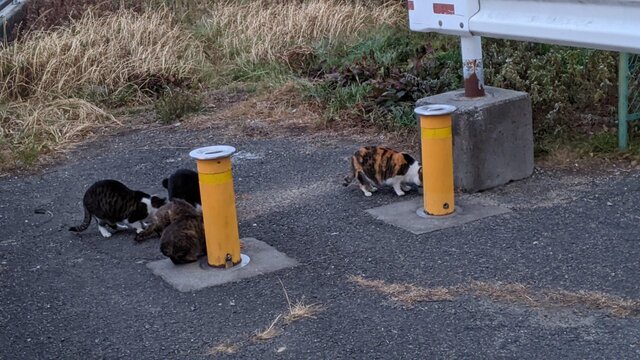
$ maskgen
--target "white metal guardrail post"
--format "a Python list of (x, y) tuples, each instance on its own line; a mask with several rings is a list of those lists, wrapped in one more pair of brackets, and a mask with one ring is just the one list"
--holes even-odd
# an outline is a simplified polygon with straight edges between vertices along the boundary
[(465, 96), (471, 98), (480, 97), (485, 95), (484, 86), (484, 77), (482, 53), (481, 41), (481, 37), (477, 36), (461, 36), (461, 50), (463, 65), (464, 89)]
[(479, 0), (456, 0), (450, 1), (442, 0), (438, 1), (408, 0), (410, 30), (424, 32), (433, 31), (446, 34), (461, 36), (461, 50), (462, 54), (465, 96), (472, 98), (484, 96), (484, 77), (482, 56), (481, 39), (470, 32), (469, 19), (479, 11)]

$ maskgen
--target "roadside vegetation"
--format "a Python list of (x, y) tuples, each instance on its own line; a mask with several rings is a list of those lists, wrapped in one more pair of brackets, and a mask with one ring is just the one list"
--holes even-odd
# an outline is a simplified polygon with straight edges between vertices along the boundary
[[(57, 152), (103, 129), (121, 125), (113, 114), (129, 107), (147, 107), (161, 123), (171, 123), (203, 109), (206, 91), (242, 88), (256, 96), (270, 94), (270, 101), (309, 103), (318, 113), (318, 126), (374, 127), (397, 133), (415, 132), (413, 105), (418, 98), (462, 87), (458, 38), (408, 32), (405, 7), (400, 1), (317, 0), (231, 0), (127, 1), (33, 0), (17, 37), (0, 48), (0, 171), (29, 166), (46, 154)], [(617, 53), (497, 40), (483, 40), (486, 84), (528, 92), (532, 97), (537, 156), (547, 156), (570, 149), (577, 156), (621, 156), (616, 153), (615, 118), (617, 99)], [(623, 156), (635, 157), (640, 151), (632, 139), (632, 150)]]

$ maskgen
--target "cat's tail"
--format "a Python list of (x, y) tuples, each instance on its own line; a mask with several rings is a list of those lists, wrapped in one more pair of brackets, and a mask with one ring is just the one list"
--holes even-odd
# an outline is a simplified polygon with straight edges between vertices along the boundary
[(91, 214), (85, 206), (84, 209), (84, 218), (83, 223), (77, 226), (71, 227), (70, 226), (69, 231), (78, 232), (79, 232), (83, 231), (87, 229), (91, 222), (92, 217)]
[(349, 174), (344, 178), (343, 185), (344, 186), (346, 187), (347, 186), (352, 182), (354, 178), (353, 174)]
[(351, 172), (344, 179), (343, 186), (347, 186), (352, 183), (352, 182), (356, 176), (357, 173), (356, 168), (360, 168), (361, 167), (357, 165), (357, 159), (353, 155), (350, 162), (351, 166)]

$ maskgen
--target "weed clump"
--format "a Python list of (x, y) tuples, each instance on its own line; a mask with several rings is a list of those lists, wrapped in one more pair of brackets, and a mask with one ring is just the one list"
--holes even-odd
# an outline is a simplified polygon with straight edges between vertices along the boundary
[(186, 115), (200, 111), (203, 107), (203, 101), (201, 95), (178, 89), (173, 90), (167, 89), (162, 95), (159, 100), (154, 103), (155, 110), (157, 119), (164, 124), (169, 124), (184, 118)]

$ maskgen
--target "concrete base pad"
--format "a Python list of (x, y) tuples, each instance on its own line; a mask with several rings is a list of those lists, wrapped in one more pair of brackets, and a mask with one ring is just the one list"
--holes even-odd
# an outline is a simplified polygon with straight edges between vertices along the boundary
[(230, 269), (218, 269), (199, 265), (203, 261), (206, 265), (206, 257), (201, 258), (199, 262), (182, 265), (175, 265), (168, 259), (151, 262), (146, 265), (155, 275), (159, 276), (179, 291), (184, 292), (197, 290), (239, 280), (296, 266), (300, 263), (290, 258), (269, 245), (254, 238), (245, 238), (241, 240), (244, 244), (243, 255), (249, 256), (248, 262), (244, 265), (246, 257), (243, 256), (243, 262)]
[(423, 204), (423, 199), (418, 198), (386, 205), (371, 209), (365, 210), (376, 218), (390, 224), (411, 232), (417, 235), (460, 225), (488, 217), (502, 214), (510, 212), (510, 209), (502, 207), (465, 202), (456, 199), (456, 210), (453, 214), (445, 216), (419, 216), (417, 212), (422, 210)]

